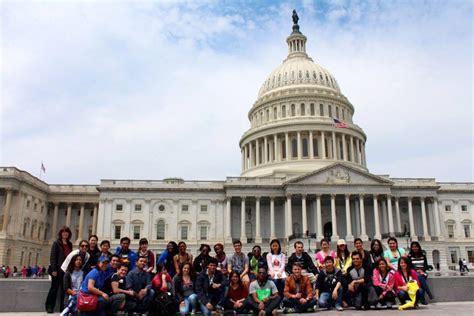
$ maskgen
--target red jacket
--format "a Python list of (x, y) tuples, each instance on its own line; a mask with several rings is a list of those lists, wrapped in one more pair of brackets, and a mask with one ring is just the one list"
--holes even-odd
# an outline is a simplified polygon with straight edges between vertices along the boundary
[[(400, 290), (399, 289), (400, 286), (405, 286), (406, 284), (405, 280), (401, 273), (402, 272), (397, 271), (394, 275), (394, 285), (397, 295)], [(411, 269), (411, 273), (410, 278), (412, 280), (417, 280), (415, 281), (419, 284), (417, 285), (420, 286), (420, 282), (417, 275), (416, 271), (413, 269)]]

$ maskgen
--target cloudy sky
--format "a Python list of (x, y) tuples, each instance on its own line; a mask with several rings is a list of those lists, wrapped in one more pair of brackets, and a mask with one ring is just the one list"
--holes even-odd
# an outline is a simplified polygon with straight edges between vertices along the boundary
[(301, 30), (308, 38), (307, 49), (310, 56), (333, 74), (356, 110), (354, 120), (367, 134), (367, 157), (369, 170), (376, 174), (389, 174), (394, 177), (434, 177), (440, 181), (473, 181), (473, 56), (472, 29), (473, 9), (471, 1), (240, 1), (213, 2), (101, 1), (2, 2), (0, 21), (1, 42), (0, 71), (1, 80), (0, 165), (17, 167), (38, 176), (42, 160), (48, 170), (42, 179), (50, 183), (97, 183), (102, 179), (158, 179), (174, 176), (190, 179), (220, 180), (240, 173), (239, 138), (249, 127), (247, 114), (265, 77), (287, 57), (286, 37), (291, 31), (291, 12), (294, 7), (299, 13)]

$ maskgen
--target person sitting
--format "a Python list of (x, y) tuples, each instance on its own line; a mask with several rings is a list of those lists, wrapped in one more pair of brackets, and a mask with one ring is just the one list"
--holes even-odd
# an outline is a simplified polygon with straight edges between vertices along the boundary
[[(401, 303), (403, 305), (411, 299), (408, 293), (408, 283), (413, 280), (418, 284), (418, 287), (420, 287), (420, 283), (416, 271), (412, 268), (410, 259), (406, 257), (400, 257), (398, 264), (398, 269), (394, 275), (394, 286), (397, 296)], [(416, 300), (414, 303), (415, 307), (417, 303), (421, 298), (421, 292), (419, 289), (416, 293)]]
[(193, 261), (193, 257), (192, 254), (187, 252), (187, 246), (185, 242), (184, 241), (180, 241), (177, 246), (178, 246), (178, 252), (173, 258), (173, 263), (175, 268), (176, 274), (180, 274), (180, 267), (186, 263), (191, 263), (191, 265)]
[(200, 254), (194, 259), (193, 264), (193, 270), (198, 274), (200, 273), (207, 268), (207, 264), (211, 258), (209, 254), (211, 249), (209, 245), (205, 244), (201, 244), (200, 249), (199, 247)]
[(167, 271), (165, 264), (161, 264), (157, 266), (157, 272), (153, 279), (152, 280), (152, 286), (155, 291), (166, 293), (171, 293), (172, 289), (172, 282), (173, 282), (171, 277)]
[(139, 257), (136, 263), (136, 266), (134, 270), (129, 271), (126, 278), (127, 290), (133, 290), (134, 293), (132, 301), (136, 304), (134, 311), (139, 312), (144, 312), (148, 310), (150, 306), (154, 296), (154, 291), (151, 287), (151, 277), (149, 273), (145, 271), (145, 267), (147, 264), (147, 259), (143, 257)]
[(64, 286), (65, 292), (69, 295), (67, 305), (63, 311), (61, 312), (61, 316), (69, 315), (69, 313), (74, 313), (76, 310), (77, 295), (82, 283), (84, 274), (81, 269), (82, 265), (82, 260), (81, 255), (77, 254), (73, 256), (68, 266), (64, 276)]
[(225, 295), (225, 289), (228, 284), (227, 280), (220, 271), (217, 271), (217, 260), (214, 258), (210, 258), (207, 263), (207, 267), (201, 271), (196, 280), (196, 293), (197, 293), (202, 313), (206, 316), (210, 316), (213, 310), (217, 310), (221, 311), (224, 297)]
[(319, 272), (318, 268), (314, 264), (311, 258), (308, 253), (304, 251), (304, 244), (300, 241), (296, 241), (294, 244), (295, 252), (289, 257), (288, 262), (286, 266), (286, 271), (288, 275), (291, 274), (292, 267), (295, 262), (299, 262), (302, 269), (302, 274), (309, 277), (311, 283), (313, 284), (316, 282), (316, 278)]
[(410, 258), (413, 268), (416, 272), (421, 285), (421, 298), (420, 302), (425, 305), (427, 304), (425, 297), (425, 292), (430, 297), (428, 298), (433, 299), (434, 297), (428, 285), (427, 281), (428, 273), (427, 275), (428, 266), (426, 254), (417, 241), (413, 241), (411, 244), (409, 253), (408, 254), (408, 258)]
[(368, 298), (371, 285), (371, 268), (369, 264), (363, 263), (360, 252), (359, 253), (357, 250), (352, 252), (351, 256), (352, 258), (352, 265), (348, 271), (349, 280), (348, 287), (348, 292), (352, 301), (352, 305), (357, 309), (370, 309), (371, 304), (375, 305), (377, 302), (369, 302)]
[(330, 250), (330, 243), (328, 239), (323, 238), (320, 242), (321, 250), (316, 253), (315, 256), (316, 261), (318, 269), (323, 269), (324, 267), (324, 261), (327, 256), (331, 256), (335, 259), (336, 258), (336, 254), (335, 252)]
[(313, 290), (310, 282), (308, 277), (301, 274), (301, 267), (299, 263), (295, 262), (292, 269), (292, 274), (286, 278), (284, 290), (283, 304), (286, 313), (303, 313), (307, 311), (314, 311), (314, 306), (316, 305), (316, 301), (313, 296)]
[(258, 268), (261, 267), (267, 267), (267, 263), (265, 258), (261, 255), (261, 248), (259, 245), (255, 245), (252, 249), (252, 253), (249, 257), (249, 274), (250, 280), (254, 280), (257, 278), (258, 272)]
[[(66, 272), (68, 266), (71, 261), (73, 256), (77, 255), (81, 255), (80, 256), (82, 260), (82, 265), (81, 269), (84, 271), (83, 269), (89, 260), (90, 256), (89, 252), (88, 254), (89, 242), (85, 239), (80, 241), (79, 245), (79, 249), (74, 250), (69, 253), (66, 257), (61, 266), (61, 271)], [(85, 273), (86, 274), (89, 272)]]
[(156, 262), (156, 266), (163, 265), (163, 263), (166, 267), (166, 269), (171, 277), (175, 277), (176, 271), (174, 267), (174, 263), (173, 259), (174, 257), (178, 252), (178, 246), (174, 241), (170, 241), (166, 246), (166, 249), (161, 253)]
[(121, 264), (125, 264), (129, 266), (129, 272), (133, 271), (135, 268), (136, 263), (137, 259), (137, 256), (135, 252), (129, 249), (130, 244), (131, 240), (127, 237), (122, 237), (120, 240), (120, 246), (116, 248), (116, 252), (115, 254), (119, 256)]
[(385, 258), (382, 257), (377, 261), (375, 269), (373, 269), (372, 279), (372, 283), (376, 292), (378, 296), (378, 300), (376, 308), (380, 308), (385, 305), (389, 310), (395, 302), (394, 281), (394, 271), (388, 268), (388, 265)]
[(92, 314), (100, 316), (105, 316), (105, 308), (109, 300), (108, 294), (103, 291), (106, 272), (110, 259), (106, 256), (101, 256), (98, 260), (97, 266), (88, 273), (84, 279), (81, 285), (80, 292), (91, 295), (95, 295), (98, 299), (96, 308), (94, 312), (86, 312), (80, 311), (79, 315), (82, 316)]
[(224, 310), (234, 310), (238, 314), (244, 313), (246, 308), (245, 303), (248, 296), (248, 287), (244, 286), (238, 274), (232, 271), (229, 276), (230, 284), (229, 282), (228, 292), (223, 304)]
[(376, 268), (379, 260), (384, 257), (384, 252), (383, 248), (382, 243), (379, 239), (373, 239), (371, 242), (369, 254), (369, 265), (370, 263), (372, 269)]
[(216, 258), (218, 262), (217, 269), (219, 271), (221, 271), (226, 277), (228, 274), (228, 270), (227, 259), (228, 259), (225, 252), (224, 251), (224, 245), (221, 243), (217, 243), (213, 247), (216, 254), (214, 258)]
[(394, 237), (389, 237), (387, 241), (389, 248), (384, 252), (384, 256), (387, 260), (388, 265), (390, 269), (392, 269), (395, 271), (399, 270), (398, 269), (398, 262), (400, 258), (406, 256), (406, 253), (404, 248), (398, 247), (398, 242), (396, 238)]
[(117, 272), (114, 272), (110, 279), (110, 285), (111, 289), (109, 294), (109, 306), (108, 310), (110, 315), (113, 315), (120, 310), (131, 311), (135, 308), (135, 302), (133, 299), (134, 295), (134, 291), (126, 288), (126, 276), (129, 270), (128, 265), (119, 263), (118, 266)]
[(97, 265), (98, 258), (101, 256), (101, 251), (98, 246), (98, 239), (97, 235), (90, 235), (88, 239), (89, 245), (89, 249), (88, 247), (87, 251), (89, 255), (89, 260), (84, 264), (82, 269), (86, 274)]
[(327, 256), (324, 261), (325, 269), (322, 269), (319, 274), (316, 283), (316, 298), (319, 302), (319, 307), (329, 309), (333, 306), (335, 306), (336, 310), (341, 311), (343, 310), (342, 306), (343, 296), (343, 286), (342, 281), (343, 277), (340, 269), (336, 268), (334, 265), (334, 260), (331, 256)]
[(267, 315), (278, 315), (277, 308), (280, 303), (281, 299), (280, 295), (278, 294), (278, 290), (274, 282), (268, 279), (268, 273), (266, 267), (258, 268), (258, 275), (256, 280), (250, 283), (249, 296), (245, 304), (247, 308), (260, 316)]
[(354, 241), (354, 246), (356, 251), (360, 253), (363, 265), (364, 264), (369, 263), (370, 257), (369, 251), (366, 250), (365, 251), (363, 242), (361, 238), (355, 238)]
[(103, 255), (111, 257), (110, 256), (113, 254), (109, 251), (110, 249), (110, 241), (108, 240), (102, 240), (100, 244), (100, 251), (99, 257)]
[(239, 275), (244, 285), (248, 288), (250, 281), (248, 274), (249, 272), (249, 261), (248, 257), (241, 251), (242, 247), (242, 244), (240, 240), (233, 241), (234, 250), (234, 254), (230, 255), (228, 259), (228, 270), (229, 274), (233, 271)]
[(186, 315), (190, 312), (195, 313), (197, 309), (197, 295), (195, 290), (196, 278), (192, 270), (192, 266), (190, 262), (184, 262), (179, 269), (180, 272), (174, 277), (173, 282), (173, 290), (174, 296), (177, 301), (181, 315)]
[(148, 247), (148, 242), (147, 238), (141, 238), (139, 241), (139, 248), (137, 252), (137, 257), (143, 257), (147, 258), (147, 264), (145, 267), (145, 271), (149, 273), (152, 273), (155, 269), (155, 254)]
[(285, 254), (281, 252), (281, 245), (278, 239), (273, 239), (270, 243), (270, 251), (267, 255), (267, 265), (269, 274), (271, 278), (274, 282), (277, 287), (280, 296), (282, 296), (284, 291), (285, 280), (287, 276), (285, 269), (286, 262), (286, 258)]

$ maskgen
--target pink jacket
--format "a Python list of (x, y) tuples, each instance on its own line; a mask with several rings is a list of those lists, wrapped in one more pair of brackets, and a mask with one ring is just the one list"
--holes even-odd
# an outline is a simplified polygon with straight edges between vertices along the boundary
[(395, 277), (394, 279), (395, 272), (392, 270), (389, 271), (386, 277), (386, 281), (385, 283), (381, 282), (383, 281), (379, 271), (378, 272), (378, 268), (373, 270), (372, 281), (373, 285), (381, 288), (384, 290), (382, 294), (384, 295), (388, 292), (388, 288), (391, 288), (393, 293), (395, 293), (394, 289)]
[[(394, 275), (394, 286), (396, 290), (397, 295), (398, 294), (400, 285), (401, 286), (405, 286), (406, 284), (406, 283), (401, 273), (402, 272), (397, 271)], [(416, 271), (413, 269), (411, 269), (411, 272), (410, 279), (415, 280), (418, 284), (419, 287), (420, 285), (420, 284)]]

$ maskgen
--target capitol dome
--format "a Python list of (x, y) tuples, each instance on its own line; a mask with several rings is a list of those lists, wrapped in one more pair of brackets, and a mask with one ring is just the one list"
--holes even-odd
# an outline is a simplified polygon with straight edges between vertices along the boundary
[(306, 37), (300, 32), (297, 16), (295, 16), (292, 33), (287, 37), (288, 55), (281, 65), (271, 72), (260, 88), (257, 99), (249, 111), (248, 116), (251, 127), (242, 137), (239, 144), (241, 149), (242, 176), (251, 177), (276, 176), (296, 176), (325, 167), (336, 162), (342, 162), (367, 171), (365, 149), (366, 136), (362, 129), (353, 122), (354, 107), (342, 93), (334, 76), (311, 59), (306, 52)]

